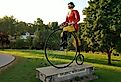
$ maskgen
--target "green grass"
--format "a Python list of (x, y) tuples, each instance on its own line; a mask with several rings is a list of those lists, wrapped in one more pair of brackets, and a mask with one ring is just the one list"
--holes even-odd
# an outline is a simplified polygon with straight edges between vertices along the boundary
[[(7, 50), (3, 51), (0, 51), (0, 53), (8, 53), (19, 57), (19, 60), (13, 65), (1, 73), (0, 74), (0, 82), (39, 82), (41, 81), (36, 78), (35, 77), (36, 72), (35, 69), (39, 67), (49, 66), (48, 62), (46, 60), (44, 55), (44, 51), (40, 50)], [(112, 63), (113, 65), (111, 66), (107, 65), (107, 56), (103, 54), (103, 56), (101, 53), (97, 54), (87, 53), (82, 53), (85, 57), (85, 62), (86, 64), (90, 64), (94, 66), (95, 70), (95, 75), (99, 76), (99, 79), (92, 81), (91, 82), (121, 82), (121, 57), (116, 57), (112, 56)], [(72, 55), (70, 56), (63, 56), (65, 57), (59, 56), (58, 59), (54, 60), (56, 63), (60, 63), (59, 61), (63, 59), (63, 60), (63, 62), (61, 62), (62, 63), (66, 62), (70, 61), (69, 59)], [(59, 55), (60, 52), (54, 52), (54, 53)], [(63, 58), (64, 58), (66, 59), (64, 59)]]

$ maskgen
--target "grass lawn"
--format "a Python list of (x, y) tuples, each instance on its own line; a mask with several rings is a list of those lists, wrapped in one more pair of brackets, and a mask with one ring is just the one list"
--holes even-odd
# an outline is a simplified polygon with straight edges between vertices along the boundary
[[(47, 66), (49, 65), (45, 58), (44, 53), (44, 51), (40, 50), (7, 50), (3, 51), (0, 51), (0, 53), (6, 53), (11, 54), (17, 56), (18, 60), (17, 62), (16, 60), (16, 63), (7, 69), (3, 71), (2, 72), (1, 74), (0, 72), (0, 82), (39, 82), (41, 81), (36, 78), (35, 77), (36, 72), (35, 70), (36, 68), (41, 67)], [(85, 57), (85, 64), (90, 64), (94, 66), (95, 68), (95, 73), (98, 77), (99, 75), (99, 79), (92, 81), (90, 82), (121, 82), (121, 56), (115, 57), (116, 56), (112, 56), (112, 63), (113, 65), (111, 66), (107, 65), (107, 56), (105, 55), (101, 55), (101, 53), (97, 54), (87, 53), (82, 53)], [(66, 60), (68, 60), (67, 58)], [(58, 61), (57, 62), (58, 64)]]

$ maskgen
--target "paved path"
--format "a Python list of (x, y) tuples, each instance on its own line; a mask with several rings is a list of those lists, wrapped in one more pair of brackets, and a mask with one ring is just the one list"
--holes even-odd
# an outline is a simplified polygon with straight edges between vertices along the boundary
[(16, 59), (15, 58), (15, 57), (11, 55), (1, 54), (0, 55), (0, 68), (5, 66), (9, 64)]

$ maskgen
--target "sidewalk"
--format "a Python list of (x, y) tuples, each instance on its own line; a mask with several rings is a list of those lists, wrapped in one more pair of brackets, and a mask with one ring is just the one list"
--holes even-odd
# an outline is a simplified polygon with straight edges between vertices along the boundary
[(16, 59), (15, 58), (15, 57), (11, 55), (1, 54), (0, 55), (0, 68), (1, 68), (9, 64)]

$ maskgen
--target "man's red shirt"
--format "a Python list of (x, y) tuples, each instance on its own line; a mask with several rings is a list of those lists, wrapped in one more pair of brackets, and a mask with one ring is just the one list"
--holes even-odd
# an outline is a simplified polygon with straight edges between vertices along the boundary
[(80, 20), (80, 16), (78, 11), (76, 10), (72, 10), (70, 14), (68, 12), (67, 18), (66, 16), (66, 21), (64, 22), (69, 23), (74, 23), (75, 30), (78, 31), (79, 28), (78, 23)]

